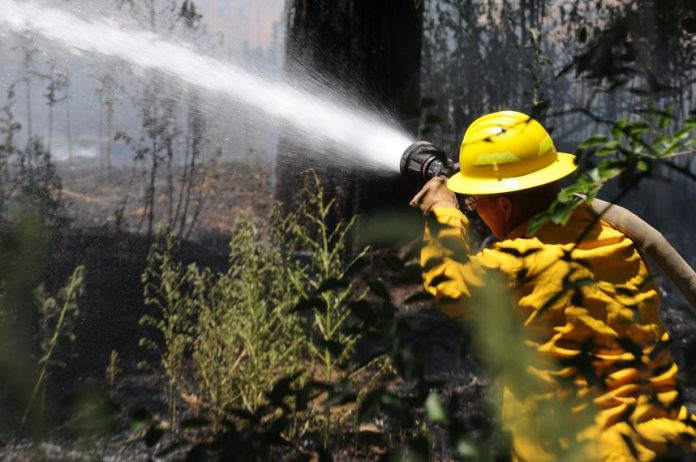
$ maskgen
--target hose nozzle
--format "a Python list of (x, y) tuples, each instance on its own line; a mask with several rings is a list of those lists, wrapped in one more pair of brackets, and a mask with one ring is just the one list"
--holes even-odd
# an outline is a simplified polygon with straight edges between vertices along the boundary
[(449, 160), (444, 152), (429, 142), (423, 141), (416, 141), (406, 149), (401, 158), (400, 167), (401, 174), (412, 181), (418, 184), (423, 184), (434, 177), (442, 175), (450, 176), (458, 171), (458, 164), (453, 163)]

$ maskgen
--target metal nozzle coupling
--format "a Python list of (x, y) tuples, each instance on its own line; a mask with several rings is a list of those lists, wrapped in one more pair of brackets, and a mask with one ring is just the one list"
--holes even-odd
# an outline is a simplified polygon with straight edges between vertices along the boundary
[(429, 142), (423, 141), (416, 141), (407, 148), (401, 158), (400, 167), (401, 174), (412, 181), (419, 184), (423, 184), (432, 178), (442, 175), (450, 176), (458, 170), (458, 165), (451, 162), (447, 157), (444, 152)]

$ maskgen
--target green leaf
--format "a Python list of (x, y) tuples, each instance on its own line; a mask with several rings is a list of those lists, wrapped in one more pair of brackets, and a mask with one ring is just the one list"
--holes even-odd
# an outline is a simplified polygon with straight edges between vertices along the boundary
[(628, 127), (631, 134), (635, 136), (638, 136), (650, 130), (650, 125), (646, 122), (642, 120), (640, 120), (635, 122)]
[(344, 273), (344, 277), (350, 277), (354, 275), (363, 269), (369, 264), (369, 260), (367, 256), (363, 255), (354, 260), (347, 268)]
[(425, 407), (428, 417), (431, 421), (436, 423), (445, 421), (447, 418), (445, 410), (438, 394), (434, 392), (430, 393), (425, 402)]
[(149, 412), (145, 408), (140, 408), (130, 413), (130, 417), (132, 421), (131, 426), (131, 431), (135, 433), (141, 430), (146, 426), (149, 421), (151, 416)]
[(478, 458), (479, 454), (476, 446), (473, 442), (466, 438), (462, 437), (457, 441), (456, 450), (459, 455), (468, 459), (471, 458)]
[(599, 183), (601, 180), (602, 176), (599, 168), (594, 168), (596, 169), (592, 169), (588, 174), (590, 180), (595, 183)]
[(527, 229), (527, 235), (531, 236), (535, 235), (538, 230), (545, 224), (550, 220), (549, 213), (542, 213), (530, 218)]
[(603, 146), (596, 151), (596, 155), (599, 156), (605, 156), (612, 155), (616, 153), (616, 149), (614, 147), (608, 146)]
[(595, 147), (604, 144), (609, 140), (605, 135), (599, 134), (594, 135), (579, 145), (579, 148), (583, 149), (587, 149)]
[(564, 225), (566, 224), (574, 211), (576, 207), (571, 204), (563, 204), (552, 211), (551, 218), (554, 223)]
[(671, 115), (666, 115), (662, 117), (661, 116), (659, 123), (659, 127), (661, 131), (666, 131), (668, 128), (672, 120)]

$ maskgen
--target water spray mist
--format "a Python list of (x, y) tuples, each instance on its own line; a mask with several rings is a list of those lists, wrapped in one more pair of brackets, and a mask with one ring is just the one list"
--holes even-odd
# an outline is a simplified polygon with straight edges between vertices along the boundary
[(400, 169), (401, 174), (420, 185), (436, 175), (452, 175), (457, 169), (440, 149), (425, 141), (414, 142), (401, 131), (392, 127), (380, 115), (363, 111), (345, 101), (320, 96), (284, 82), (273, 82), (222, 61), (202, 55), (191, 47), (169, 42), (149, 32), (125, 29), (108, 20), (94, 22), (82, 20), (61, 10), (46, 8), (32, 2), (19, 3), (14, 0), (0, 0), (0, 30), (21, 31), (27, 29), (70, 48), (121, 59), (135, 67), (153, 69), (178, 78), (184, 81), (242, 102), (292, 127), (298, 138), (320, 151), (329, 148), (343, 153), (342, 161), (353, 165), (395, 172)]
[(136, 69), (151, 69), (176, 78), (223, 97), (245, 104), (275, 121), (289, 127), (297, 140), (315, 152), (333, 152), (331, 162), (340, 165), (373, 169), (397, 173), (400, 156), (413, 141), (385, 117), (359, 108), (351, 100), (327, 89), (324, 93), (313, 91), (301, 82), (272, 81), (227, 62), (202, 54), (192, 46), (169, 41), (150, 32), (125, 28), (106, 18), (86, 21), (59, 9), (47, 7), (31, 1), (0, 0), (0, 34), (28, 30), (69, 49), (120, 59)]

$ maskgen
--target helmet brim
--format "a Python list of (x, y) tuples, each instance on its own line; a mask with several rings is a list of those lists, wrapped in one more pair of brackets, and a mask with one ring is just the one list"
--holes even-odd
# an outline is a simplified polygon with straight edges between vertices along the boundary
[(577, 168), (576, 156), (572, 154), (559, 152), (555, 161), (543, 168), (522, 176), (501, 179), (466, 176), (459, 172), (452, 176), (447, 183), (447, 188), (456, 193), (468, 195), (479, 195), (498, 194), (528, 189), (557, 181), (573, 173)]

